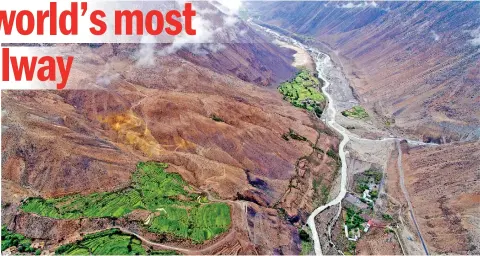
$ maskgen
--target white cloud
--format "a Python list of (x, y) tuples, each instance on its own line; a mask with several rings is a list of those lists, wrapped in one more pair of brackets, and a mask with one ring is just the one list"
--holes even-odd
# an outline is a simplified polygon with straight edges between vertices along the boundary
[(225, 26), (230, 27), (234, 26), (239, 20), (234, 16), (227, 16), (224, 18)]
[(219, 0), (218, 2), (222, 3), (220, 4), (227, 8), (229, 10), (227, 11), (231, 14), (238, 14), (239, 11), (242, 5), (242, 1), (240, 0)]
[(466, 32), (470, 34), (470, 35), (473, 39), (468, 40), (469, 43), (474, 46), (480, 46), (480, 27), (477, 28), (477, 29), (466, 31)]
[[(195, 36), (188, 35), (184, 32), (174, 38), (172, 44), (157, 53), (162, 56), (174, 53), (182, 48), (186, 48), (196, 54), (204, 54), (210, 52), (220, 51), (226, 47), (220, 43), (222, 41), (227, 42), (234, 41), (238, 33), (234, 33), (230, 30), (235, 30), (235, 27), (240, 20), (237, 18), (236, 14), (239, 10), (241, 6), (241, 0), (222, 0), (220, 6), (218, 2), (208, 1), (214, 6), (211, 8), (196, 8), (197, 15), (192, 18), (192, 27), (197, 31)], [(223, 20), (223, 24), (218, 22), (220, 16)]]
[(141, 41), (140, 48), (136, 55), (136, 60), (137, 58), (136, 65), (139, 66), (150, 66), (154, 64), (155, 58), (155, 45), (156, 41), (155, 37), (150, 35), (146, 35), (141, 38)]
[(346, 4), (341, 5), (337, 5), (338, 8), (344, 8), (348, 9), (355, 8), (365, 8), (369, 7), (376, 8), (378, 7), (378, 4), (374, 1), (366, 1), (358, 3), (349, 2)]
[(433, 30), (431, 32), (432, 36), (435, 41), (439, 41), (440, 40), (440, 36)]
[[(173, 37), (171, 44), (159, 51), (155, 50), (155, 37), (150, 36), (146, 37), (142, 37), (142, 44), (136, 56), (137, 61), (136, 64), (142, 66), (154, 65), (155, 56), (163, 56), (175, 53), (181, 49), (187, 49), (196, 54), (205, 54), (209, 52), (215, 52), (226, 48), (221, 42), (231, 42), (236, 40), (238, 34), (242, 35), (237, 31), (236, 27), (240, 21), (237, 15), (241, 7), (241, 0), (221, 0), (219, 1), (209, 0), (206, 5), (199, 2), (193, 2), (197, 15), (192, 18), (192, 26), (196, 31), (196, 35), (187, 35), (184, 29), (181, 34)], [(175, 0), (181, 4), (187, 0)]]
[(157, 54), (162, 55), (168, 55), (174, 53), (184, 47), (188, 47), (192, 51), (197, 53), (201, 53), (201, 44), (206, 43), (210, 43), (214, 41), (214, 35), (222, 28), (215, 28), (210, 20), (205, 19), (200, 16), (195, 16), (192, 20), (192, 27), (196, 29), (196, 35), (192, 36), (188, 35), (184, 32), (181, 34), (175, 37), (171, 45), (170, 45)]

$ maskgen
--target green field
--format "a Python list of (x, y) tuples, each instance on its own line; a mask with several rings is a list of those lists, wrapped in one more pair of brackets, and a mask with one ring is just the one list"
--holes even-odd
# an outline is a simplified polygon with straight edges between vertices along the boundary
[(359, 215), (362, 213), (359, 209), (359, 211), (355, 211), (355, 209), (351, 208), (347, 208), (346, 211), (347, 212), (346, 217), (345, 223), (347, 226), (349, 230), (351, 230), (357, 228), (362, 228), (362, 224), (366, 221)]
[(363, 107), (359, 106), (356, 106), (348, 110), (342, 112), (342, 115), (347, 117), (351, 117), (359, 119), (364, 119), (369, 117), (368, 113), (366, 111)]
[(296, 76), (293, 80), (286, 82), (282, 83), (279, 88), (279, 91), (284, 95), (284, 99), (288, 101), (294, 105), (294, 106), (306, 109), (310, 111), (314, 111), (319, 117), (322, 113), (325, 105), (326, 100), (323, 94), (319, 91), (320, 81), (307, 70), (301, 70)]
[(51, 199), (35, 198), (28, 199), (21, 207), (23, 211), (58, 219), (77, 219), (82, 217), (93, 218), (103, 217), (116, 218), (122, 217), (136, 209), (143, 209), (152, 212), (156, 212), (156, 216), (149, 223), (146, 227), (149, 231), (157, 233), (166, 233), (182, 238), (189, 239), (196, 243), (201, 243), (218, 235), (228, 230), (231, 222), (229, 205), (222, 203), (211, 203), (204, 197), (198, 202), (199, 194), (187, 192), (188, 184), (177, 174), (164, 172), (168, 165), (161, 163), (148, 162), (137, 164), (137, 170), (132, 177), (132, 185), (128, 188), (114, 192), (95, 193), (87, 195), (74, 195)]
[(56, 249), (55, 254), (70, 255), (148, 255), (178, 255), (177, 251), (167, 250), (153, 250), (147, 251), (142, 246), (142, 242), (137, 238), (131, 235), (125, 234), (116, 228), (107, 230), (92, 234), (85, 235), (82, 240), (67, 245), (63, 245)]
[(111, 229), (92, 234), (85, 235), (83, 239), (75, 243), (60, 246), (55, 252), (56, 254), (75, 255), (146, 255), (146, 250), (141, 245), (141, 241), (133, 236), (124, 234), (118, 229)]

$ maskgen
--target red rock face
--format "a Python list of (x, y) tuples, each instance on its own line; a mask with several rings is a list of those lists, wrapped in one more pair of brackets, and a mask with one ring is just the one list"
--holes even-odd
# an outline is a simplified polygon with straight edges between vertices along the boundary
[(478, 86), (480, 82), (479, 68), (480, 62), (479, 44), (475, 43), (476, 31), (480, 24), (480, 5), (476, 2), (397, 2), (363, 3), (311, 2), (281, 3), (256, 3), (258, 14), (263, 21), (293, 32), (313, 37), (320, 48), (329, 53), (342, 65), (363, 105), (370, 107), (381, 115), (394, 118), (397, 126), (426, 137), (425, 140), (444, 142), (468, 138), (479, 138), (478, 127), (480, 120), (480, 106)]

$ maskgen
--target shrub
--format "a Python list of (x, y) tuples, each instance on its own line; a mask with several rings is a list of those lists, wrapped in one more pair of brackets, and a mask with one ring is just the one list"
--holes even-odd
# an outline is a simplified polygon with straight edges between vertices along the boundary
[(385, 214), (382, 214), (383, 219), (388, 220), (386, 221), (390, 221), (393, 220), (392, 216), (388, 214), (384, 213)]
[(211, 115), (212, 120), (213, 120), (217, 122), (224, 122), (224, 120), (218, 116), (217, 116), (214, 114)]

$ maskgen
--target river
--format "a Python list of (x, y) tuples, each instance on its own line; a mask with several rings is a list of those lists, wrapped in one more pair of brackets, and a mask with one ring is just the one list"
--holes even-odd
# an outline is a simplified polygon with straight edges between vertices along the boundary
[[(326, 54), (314, 48), (307, 46), (296, 40), (281, 34), (268, 28), (263, 27), (251, 21), (250, 24), (269, 34), (278, 40), (291, 44), (308, 51), (314, 60), (318, 76), (324, 83), (322, 90), (323, 94), (327, 97), (328, 101), (327, 111), (323, 112), (322, 119), (328, 126), (342, 136), (342, 140), (339, 146), (339, 156), (341, 160), (341, 168), (340, 191), (336, 197), (326, 204), (315, 209), (307, 219), (307, 224), (311, 231), (314, 243), (315, 255), (323, 255), (320, 241), (315, 222), (316, 216), (330, 207), (341, 204), (341, 202), (346, 195), (347, 191), (347, 176), (348, 176), (345, 150), (347, 143), (351, 140), (361, 140), (375, 142), (381, 142), (390, 141), (398, 143), (405, 139), (392, 137), (375, 140), (362, 138), (355, 134), (353, 134), (336, 122), (337, 109), (334, 99), (328, 91), (331, 84), (324, 70), (332, 63), (330, 57)], [(406, 140), (408, 144), (415, 146), (424, 145), (436, 145), (436, 144), (420, 142), (418, 141)], [(418, 226), (416, 225), (417, 231), (426, 254), (428, 255), (428, 251)], [(408, 196), (407, 192), (405, 196), (408, 202), (412, 219), (416, 223), (415, 217)], [(399, 150), (399, 160), (402, 153)], [(403, 175), (401, 181), (403, 184)]]

